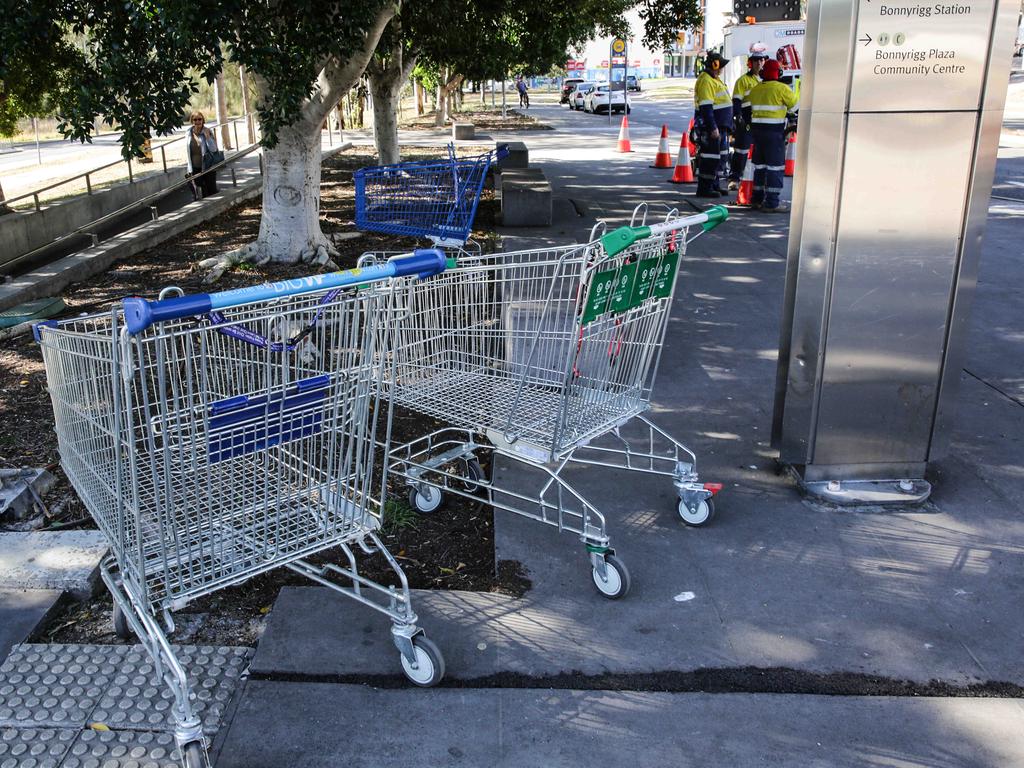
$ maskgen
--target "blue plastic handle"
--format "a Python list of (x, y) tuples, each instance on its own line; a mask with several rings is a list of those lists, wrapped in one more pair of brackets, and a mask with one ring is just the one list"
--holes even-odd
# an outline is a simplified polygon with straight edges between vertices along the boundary
[(393, 257), (386, 262), (363, 268), (358, 268), (321, 275), (315, 275), (263, 284), (211, 294), (197, 294), (159, 301), (151, 301), (136, 297), (123, 299), (125, 322), (129, 333), (138, 334), (155, 323), (204, 314), (217, 310), (254, 302), (324, 290), (379, 281), (394, 277), (417, 275), (420, 279), (445, 271), (446, 257), (441, 248), (417, 249), (412, 255)]

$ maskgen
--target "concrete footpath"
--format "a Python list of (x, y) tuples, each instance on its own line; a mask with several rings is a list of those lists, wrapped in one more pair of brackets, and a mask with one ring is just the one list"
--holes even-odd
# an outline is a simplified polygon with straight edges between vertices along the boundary
[[(788, 217), (737, 211), (727, 224), (695, 242), (684, 261), (652, 407), (652, 419), (696, 450), (703, 479), (724, 482), (713, 524), (689, 530), (677, 518), (671, 482), (585, 467), (570, 474), (580, 492), (606, 512), (613, 543), (631, 570), (634, 590), (622, 601), (608, 602), (594, 592), (583, 547), (573, 537), (508, 514), (495, 513), (496, 556), (522, 562), (533, 586), (521, 599), (478, 593), (417, 593), (416, 609), (448, 660), (447, 688), (411, 690), (401, 683), (396, 654), (375, 614), (314, 587), (285, 588), (274, 608), (233, 719), (219, 744), (218, 766), (576, 766), (595, 761), (611, 766), (1003, 766), (1024, 764), (1023, 619), (1019, 609), (1024, 593), (1024, 380), (1019, 373), (1024, 341), (1024, 278), (1018, 258), (1024, 203), (993, 201), (952, 450), (933, 470), (934, 496), (924, 507), (906, 509), (839, 509), (803, 500), (789, 478), (777, 472), (769, 440)], [(634, 108), (633, 155), (613, 153), (616, 125), (549, 105), (530, 110), (557, 130), (517, 135), (575, 214), (560, 216), (549, 229), (507, 231), (506, 247), (584, 238), (597, 215), (622, 223), (638, 202), (693, 208), (693, 188), (666, 184), (669, 172), (650, 169), (666, 104), (646, 117), (640, 103)], [(527, 476), (518, 466), (500, 464), (495, 471), (513, 486)], [(680, 107), (671, 128), (677, 137), (689, 114)]]
[[(506, 513), (495, 513), (496, 556), (520, 562), (533, 586), (520, 598), (488, 593), (415, 592), (420, 623), (445, 654), (448, 676), (440, 689), (420, 690), (406, 685), (382, 616), (314, 585), (283, 588), (257, 649), (188, 648), (218, 768), (489, 766), (568, 768), (596, 762), (606, 766), (801, 766), (999, 767), (1024, 764), (1024, 521), (1020, 515), (1024, 496), (1024, 276), (1019, 261), (1024, 201), (993, 200), (951, 450), (933, 469), (934, 497), (922, 508), (845, 510), (807, 501), (777, 468), (769, 443), (788, 217), (736, 210), (726, 224), (695, 241), (683, 261), (650, 416), (697, 453), (702, 479), (724, 483), (715, 520), (702, 529), (685, 528), (677, 514), (670, 480), (579, 466), (566, 477), (606, 514), (612, 543), (631, 571), (634, 589), (623, 600), (609, 601), (596, 594), (584, 549), (574, 537)], [(0, 768), (174, 766), (165, 690), (146, 684), (152, 670), (138, 648), (21, 645), (0, 670)], [(541, 103), (529, 111), (556, 130), (492, 136), (526, 142), (554, 188), (556, 217), (551, 227), (502, 231), (506, 250), (583, 241), (597, 217), (624, 224), (637, 204), (647, 202), (652, 217), (667, 207), (697, 211), (694, 187), (667, 184), (670, 171), (651, 169), (662, 121), (669, 124), (674, 143), (689, 119), (685, 105), (636, 101), (631, 118), (634, 154), (615, 153), (616, 123)], [(499, 461), (494, 474), (513, 489), (526, 488), (531, 472)], [(1021, 177), (1024, 160), (1015, 153), (1000, 160), (1000, 178)], [(42, 613), (52, 595), (24, 595), (23, 615)], [(0, 649), (25, 635), (13, 625), (0, 628)], [(435, 146), (441, 135), (418, 131), (402, 138)]]

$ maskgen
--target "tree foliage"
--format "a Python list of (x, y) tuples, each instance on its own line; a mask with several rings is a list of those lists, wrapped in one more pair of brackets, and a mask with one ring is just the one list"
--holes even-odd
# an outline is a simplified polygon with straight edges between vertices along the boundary
[(429, 69), (449, 66), (471, 80), (506, 77), (511, 72), (542, 73), (565, 63), (569, 49), (581, 47), (595, 36), (622, 35), (629, 33), (626, 12), (637, 8), (644, 23), (643, 41), (653, 48), (665, 47), (675, 40), (679, 30), (695, 27), (702, 23), (699, 0), (584, 0), (574, 3), (554, 3), (549, 0), (520, 0), (510, 3), (499, 0), (406, 0), (400, 13), (410, 44), (416, 48)]
[(71, 86), (71, 75), (81, 64), (83, 56), (63, 30), (51, 21), (52, 5), (44, 0), (0, 0), (0, 136), (9, 136), (16, 132), (18, 119), (27, 116), (40, 115), (51, 110), (53, 104), (66, 97)]
[[(0, 21), (0, 96), (10, 91), (22, 102), (28, 94), (41, 92), (33, 83), (46, 82), (56, 62), (63, 87), (43, 89), (52, 93), (62, 132), (68, 137), (89, 141), (96, 116), (124, 130), (123, 147), (125, 155), (139, 155), (145, 136), (175, 131), (197, 87), (194, 71), (210, 83), (221, 68), (226, 54), (259, 76), (265, 85), (263, 97), (257, 105), (265, 144), (273, 147), (281, 129), (299, 118), (303, 104), (315, 93), (319, 76), (332, 60), (345, 62), (347, 51), (361, 46), (380, 14), (394, 0), (306, 0), (298, 4), (271, 0), (1, 0), (11, 6), (5, 20)], [(77, 35), (86, 42), (80, 51), (64, 42)], [(13, 72), (20, 72), (17, 90), (8, 85)]]

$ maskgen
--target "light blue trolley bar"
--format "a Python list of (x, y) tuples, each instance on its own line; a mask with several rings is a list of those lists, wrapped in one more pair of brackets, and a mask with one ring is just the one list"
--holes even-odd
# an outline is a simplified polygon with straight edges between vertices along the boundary
[(318, 291), (340, 288), (392, 278), (413, 275), (423, 278), (439, 273), (445, 269), (445, 255), (439, 248), (417, 249), (410, 255), (395, 257), (383, 263), (321, 275), (308, 276), (252, 286), (211, 294), (195, 294), (157, 301), (134, 297), (123, 300), (125, 322), (129, 332), (134, 335), (140, 333), (156, 323), (209, 313), (213, 311)]

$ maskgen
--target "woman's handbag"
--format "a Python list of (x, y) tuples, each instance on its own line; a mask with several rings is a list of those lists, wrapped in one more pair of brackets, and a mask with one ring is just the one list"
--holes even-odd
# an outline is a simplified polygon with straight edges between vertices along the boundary
[(224, 162), (225, 157), (223, 151), (219, 150), (204, 152), (202, 164), (204, 171), (214, 166)]

